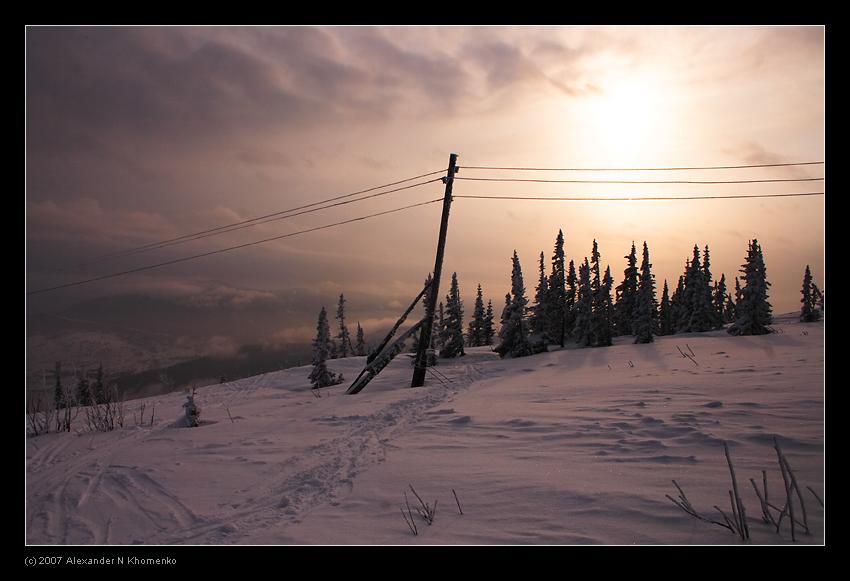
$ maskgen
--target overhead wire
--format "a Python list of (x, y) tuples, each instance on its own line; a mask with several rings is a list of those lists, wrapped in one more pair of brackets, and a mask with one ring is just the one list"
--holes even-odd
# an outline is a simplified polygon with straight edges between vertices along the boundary
[(443, 197), (435, 199), (385, 211), (299, 231), (276, 236), (216, 250), (170, 260), (114, 273), (99, 276), (84, 280), (72, 282), (27, 292), (27, 296), (80, 285), (166, 266), (239, 249), (299, 235), (326, 229), (397, 212), (442, 201)]
[(552, 196), (543, 197), (529, 196), (482, 195), (453, 194), (452, 198), (485, 199), (513, 200), (550, 201), (655, 201), (678, 200), (697, 200), (720, 199), (755, 198), (791, 197), (824, 195), (824, 192), (794, 192), (796, 193), (762, 194), (720, 195), (694, 196), (667, 196), (663, 197), (657, 196), (625, 197), (574, 197)]
[(806, 162), (800, 162), (765, 164), (734, 165), (718, 166), (682, 166), (660, 167), (638, 167), (604, 168), (580, 168), (572, 167), (568, 168), (536, 167), (512, 167), (490, 166), (479, 166), (465, 165), (459, 166), (460, 169), (493, 170), (543, 171), (607, 171), (611, 172), (620, 171), (668, 171), (691, 170), (711, 170), (734, 169), (757, 168), (821, 165), (825, 163), (824, 161), (810, 161)]
[[(217, 227), (150, 243), (102, 256), (89, 262), (96, 262), (104, 259), (124, 256), (175, 244), (184, 240), (196, 239), (205, 235), (219, 232), (224, 233), (237, 229), (241, 226), (256, 223), (265, 223), (260, 221), (277, 216), (311, 208), (317, 211), (343, 204), (335, 204), (320, 208), (315, 207), (351, 197), (422, 178), (445, 172), (447, 170), (437, 170), (390, 183), (372, 187), (354, 192), (333, 197), (316, 202), (279, 211)], [(362, 198), (351, 202), (407, 189), (438, 181), (442, 178), (430, 180)]]
[[(296, 208), (241, 222), (228, 226), (224, 226), (198, 233), (147, 245), (106, 256), (90, 261), (87, 265), (113, 258), (120, 258), (177, 245), (214, 236), (225, 234), (235, 231), (259, 225), (291, 218), (327, 209), (357, 202), (440, 181), (442, 177), (402, 187), (372, 194), (355, 199), (351, 199), (296, 212), (300, 208)], [(284, 215), (277, 215), (285, 212), (295, 212)]]
[(694, 180), (659, 180), (655, 181), (645, 180), (568, 180), (546, 179), (516, 178), (493, 178), (455, 177), (456, 180), (499, 182), (530, 182), (553, 183), (601, 184), (733, 184), (756, 183), (791, 182), (824, 181), (824, 177), (806, 178), (770, 179), (738, 180), (714, 180), (710, 181)]

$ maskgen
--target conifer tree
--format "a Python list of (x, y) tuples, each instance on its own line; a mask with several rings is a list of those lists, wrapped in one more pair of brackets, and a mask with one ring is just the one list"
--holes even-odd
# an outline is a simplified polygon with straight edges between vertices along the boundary
[(550, 297), (549, 280), (545, 272), (545, 259), (544, 254), (541, 250), (539, 257), (539, 273), (538, 282), (535, 293), (534, 305), (529, 309), (530, 313), (528, 321), (530, 332), (534, 335), (542, 337), (547, 337), (550, 324), (549, 316), (553, 313), (548, 300)]
[(444, 358), (450, 358), (459, 357), (464, 355), (463, 318), (463, 308), (456, 271), (452, 276), (450, 291), (446, 298), (446, 305), (444, 325), (445, 340), (440, 351), (440, 356)]
[(654, 277), (651, 272), (651, 264), (649, 260), (648, 244), (644, 242), (639, 284), (637, 299), (635, 306), (635, 318), (633, 324), (633, 329), (635, 336), (635, 343), (648, 343), (654, 341), (653, 336), (657, 323), (657, 305), (655, 295), (655, 286)]
[(350, 337), (350, 334), (345, 322), (345, 312), (344, 307), (346, 301), (343, 294), (340, 294), (336, 318), (339, 325), (339, 332), (337, 336), (338, 342), (336, 352), (336, 356), (340, 358), (345, 358), (352, 354), (353, 350)]
[(502, 332), (510, 317), (510, 313), (511, 297), (510, 293), (506, 293), (505, 298), (505, 305), (503, 308), (500, 318), (500, 325), (499, 336), (501, 339)]
[(615, 326), (617, 335), (628, 335), (633, 334), (634, 311), (637, 300), (639, 277), (637, 266), (636, 249), (633, 241), (630, 254), (624, 257), (627, 259), (627, 266), (624, 272), (624, 279), (616, 289)]
[(665, 278), (664, 282), (661, 302), (659, 310), (659, 319), (658, 334), (662, 336), (673, 334), (673, 316), (667, 281)]
[(556, 239), (552, 259), (552, 269), (548, 280), (547, 309), (546, 313), (548, 338), (553, 341), (557, 341), (563, 348), (566, 335), (571, 324), (570, 317), (570, 306), (568, 298), (566, 264), (564, 248), (564, 238), (563, 233), (560, 229)]
[(485, 332), (486, 326), (486, 317), (483, 299), (482, 286), (478, 284), (473, 314), (473, 317), (469, 324), (467, 336), (467, 344), (471, 347), (477, 347), (487, 344)]
[(613, 333), (613, 318), (614, 314), (611, 293), (613, 286), (613, 278), (610, 272), (610, 267), (606, 267), (606, 270), (601, 282), (599, 290), (595, 296), (594, 307), (594, 329), (593, 333), (594, 337), (594, 346), (608, 346), (612, 345)]
[[(722, 308), (718, 310), (715, 294), (717, 284), (712, 282), (712, 274), (710, 268), (710, 254), (709, 247), (706, 243), (704, 250), (703, 259), (704, 287), (708, 304), (711, 306), (710, 315), (711, 329), (721, 329), (723, 325)], [(724, 295), (725, 293), (725, 282), (724, 284)]]
[(762, 249), (755, 238), (749, 244), (747, 257), (742, 269), (744, 281), (736, 321), (729, 326), (728, 333), (735, 335), (757, 335), (766, 334), (771, 332), (767, 326), (772, 322), (772, 308), (768, 300), (768, 288), (770, 284), (766, 279), (766, 269)]
[(576, 311), (575, 324), (573, 333), (577, 344), (581, 346), (590, 346), (592, 341), (593, 307), (593, 296), (591, 288), (590, 275), (590, 267), (586, 257), (584, 262), (579, 268), (579, 280), (578, 295), (576, 305)]
[(671, 304), (673, 312), (674, 333), (687, 332), (690, 318), (690, 309), (686, 299), (686, 288), (685, 281), (690, 268), (690, 261), (686, 259), (685, 273), (679, 277), (677, 287), (671, 298)]
[(812, 288), (812, 277), (809, 265), (807, 265), (805, 270), (802, 289), (801, 291), (802, 297), (801, 301), (802, 305), (800, 319), (801, 322), (814, 322), (820, 319), (820, 312), (815, 304), (814, 295)]
[(354, 348), (355, 355), (360, 356), (364, 356), (368, 354), (368, 349), (365, 342), (364, 332), (358, 320), (357, 326), (356, 341)]
[(313, 343), (313, 354), (312, 361), (313, 367), (308, 377), (314, 390), (324, 387), (338, 384), (343, 381), (343, 376), (331, 372), (327, 369), (326, 362), (330, 355), (331, 349), (330, 330), (326, 311), (323, 306), (318, 317), (317, 328), (317, 335)]
[(78, 380), (76, 388), (76, 400), (79, 406), (88, 406), (92, 404), (91, 392), (92, 391), (85, 373), (82, 373)]
[(528, 339), (528, 327), (525, 319), (528, 300), (525, 295), (525, 290), (521, 268), (517, 253), (514, 251), (512, 259), (511, 294), (506, 296), (507, 303), (503, 317), (503, 323), (500, 332), (500, 343), (494, 350), (502, 357), (521, 357), (533, 354), (532, 346)]
[(741, 300), (742, 294), (742, 289), (741, 289), (739, 277), (735, 276), (735, 293), (734, 302), (736, 309), (736, 313)]
[(109, 396), (104, 380), (102, 362), (96, 372), (94, 385), (92, 389), (94, 399), (93, 403), (99, 404), (108, 402)]
[(484, 330), (483, 328), (484, 345), (491, 345), (495, 336), (494, 321), (494, 316), (492, 304), (492, 300), (488, 300), (488, 303), (484, 320)]
[(721, 277), (720, 281), (715, 284), (713, 296), (713, 308), (715, 315), (716, 328), (722, 328), (726, 318), (727, 294), (725, 275), (725, 272)]
[(65, 391), (61, 382), (61, 363), (57, 361), (55, 364), (55, 377), (54, 400), (54, 408), (58, 410), (66, 408), (70, 402), (66, 402)]
[(701, 332), (708, 331), (714, 328), (713, 311), (710, 292), (705, 279), (705, 272), (701, 265), (699, 247), (695, 244), (692, 259), (685, 280), (685, 301), (689, 310), (689, 318), (684, 332)]
[(723, 315), (724, 319), (724, 323), (729, 323), (733, 322), (736, 318), (736, 305), (734, 300), (731, 294), (727, 294), (724, 309)]
[(813, 281), (812, 286), (812, 290), (815, 304), (823, 316), (824, 312), (824, 294), (817, 286)]
[(574, 261), (570, 260), (568, 272), (566, 280), (566, 297), (564, 313), (565, 319), (565, 323), (563, 327), (563, 332), (560, 345), (563, 347), (566, 336), (571, 335), (574, 327), (575, 321), (576, 304), (578, 291), (578, 281), (575, 268)]

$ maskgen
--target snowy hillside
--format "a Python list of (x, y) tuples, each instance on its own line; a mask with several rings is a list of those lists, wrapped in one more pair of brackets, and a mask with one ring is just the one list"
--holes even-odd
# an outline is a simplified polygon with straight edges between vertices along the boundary
[[(347, 382), (312, 397), (305, 366), (199, 389), (195, 398), (202, 410), (200, 428), (181, 428), (183, 393), (128, 402), (124, 429), (108, 433), (48, 434), (27, 440), (27, 542), (31, 544), (632, 544), (735, 544), (741, 542), (728, 530), (691, 518), (664, 497), (678, 495), (670, 479), (676, 479), (700, 513), (712, 514), (715, 503), (728, 511), (730, 480), (721, 442), (727, 440), (750, 521), (751, 543), (790, 543), (786, 526), (780, 536), (762, 522), (759, 504), (749, 480), (765, 470), (774, 503), (785, 497), (772, 440), (776, 434), (802, 488), (810, 485), (823, 499), (824, 427), (823, 323), (801, 324), (786, 316), (773, 325), (781, 333), (754, 337), (731, 337), (722, 331), (659, 337), (650, 345), (632, 345), (630, 337), (619, 337), (612, 348), (565, 349), (514, 360), (501, 360), (487, 348), (469, 348), (464, 358), (440, 361), (439, 371), (452, 381), (443, 385), (430, 373), (424, 388), (409, 389), (412, 370), (408, 357), (399, 357), (358, 396), (342, 394), (364, 363), (364, 358), (329, 361), (330, 370), (344, 373)], [(400, 512), (404, 490), (414, 506), (409, 484), (429, 503), (437, 502), (436, 518), (430, 526), (416, 516), (419, 536), (412, 535)], [(823, 510), (811, 495), (805, 497), (811, 535), (798, 534), (798, 543), (823, 543)], [(153, 426), (133, 426), (133, 414), (143, 402), (156, 410)], [(694, 353), (694, 361), (683, 357), (677, 348)], [(460, 515), (452, 490), (456, 492), (464, 514)]]

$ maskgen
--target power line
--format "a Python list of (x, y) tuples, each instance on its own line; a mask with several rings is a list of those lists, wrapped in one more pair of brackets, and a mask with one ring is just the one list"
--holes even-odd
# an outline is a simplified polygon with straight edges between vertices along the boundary
[(554, 183), (582, 183), (605, 184), (733, 184), (756, 183), (791, 182), (820, 181), (826, 179), (822, 177), (813, 178), (781, 179), (734, 180), (703, 181), (695, 180), (663, 180), (657, 181), (635, 180), (565, 180), (543, 179), (507, 178), (483, 178), (455, 177), (456, 180), (482, 181), (501, 182), (531, 182)]
[(27, 292), (26, 295), (32, 295), (116, 277), (200, 258), (285, 238), (364, 220), (442, 201), (443, 197), (398, 208), (312, 228), (273, 237), (194, 255), (171, 260), (155, 264), (100, 276), (88, 279)]
[[(94, 263), (111, 258), (123, 257), (168, 247), (223, 234), (246, 228), (281, 220), (353, 203), (440, 181), (442, 177), (422, 182), (349, 200), (338, 202), (320, 207), (308, 209), (285, 215), (276, 215), (294, 211), (300, 208), (296, 208), (241, 222), (228, 226), (224, 226), (190, 235), (185, 235), (181, 237), (147, 245), (100, 258), (89, 263)], [(318, 202), (309, 206), (314, 206), (325, 202)], [(355, 194), (349, 194), (343, 197), (349, 197)]]
[[(445, 172), (445, 170), (438, 170), (394, 182), (357, 191), (316, 202), (276, 212), (205, 230), (147, 244), (103, 256), (96, 260), (133, 254), (148, 249), (153, 249), (162, 245), (170, 245), (170, 243), (222, 230), (228, 229), (272, 217), (313, 207), (377, 190), (414, 180)], [(392, 191), (399, 191), (440, 180), (438, 178)]]
[(736, 165), (732, 166), (700, 166), (686, 167), (682, 166), (674, 167), (647, 167), (639, 168), (635, 167), (625, 168), (553, 168), (531, 167), (508, 167), (486, 166), (459, 166), (463, 169), (481, 169), (504, 170), (539, 171), (665, 171), (688, 170), (712, 170), (731, 169), (754, 168), (779, 167), (814, 165), (824, 164), (824, 161), (813, 161), (811, 162), (801, 162), (769, 164)]
[(824, 195), (824, 192), (808, 192), (804, 193), (762, 194), (734, 195), (685, 196), (651, 197), (537, 197), (515, 196), (491, 195), (453, 195), (454, 198), (483, 199), (514, 200), (551, 201), (650, 201), (683, 200), (729, 199), (750, 198), (767, 198)]

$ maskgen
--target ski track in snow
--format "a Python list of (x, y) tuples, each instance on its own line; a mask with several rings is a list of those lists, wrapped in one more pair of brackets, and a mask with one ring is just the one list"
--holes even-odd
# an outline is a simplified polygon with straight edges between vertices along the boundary
[[(304, 514), (318, 505), (335, 502), (339, 491), (350, 491), (357, 475), (385, 459), (386, 446), (390, 441), (420, 419), (427, 411), (450, 398), (482, 375), (477, 365), (468, 365), (443, 370), (453, 383), (431, 385), (417, 390), (413, 396), (392, 403), (369, 415), (350, 418), (320, 417), (313, 420), (343, 427), (355, 424), (342, 435), (312, 447), (279, 463), (276, 473), (250, 488), (250, 499), (257, 499), (244, 510), (225, 510), (216, 514), (198, 515), (152, 475), (153, 470), (117, 463), (124, 453), (143, 442), (172, 441), (166, 434), (176, 426), (170, 422), (163, 422), (150, 429), (136, 427), (105, 434), (49, 434), (50, 441), (31, 448), (35, 451), (28, 460), (29, 497), (27, 506), (28, 542), (40, 544), (110, 544), (114, 543), (221, 544), (238, 542), (247, 536), (270, 527), (278, 528), (300, 521)], [(266, 374), (218, 386), (217, 403), (208, 402), (201, 407), (225, 407), (270, 384)], [(117, 520), (132, 522), (136, 535), (131, 539), (112, 537)], [(97, 510), (101, 506), (120, 507), (120, 514)], [(103, 444), (92, 444), (97, 440), (106, 440), (112, 433), (119, 436)], [(216, 444), (206, 444), (205, 449), (225, 448)], [(67, 454), (73, 443), (77, 449)]]
[[(288, 459), (284, 465), (294, 465), (294, 473), (287, 475), (286, 471), (263, 485), (262, 489), (254, 491), (263, 501), (247, 510), (225, 514), (207, 521), (200, 526), (168, 538), (166, 544), (187, 543), (198, 544), (215, 543), (220, 544), (237, 542), (246, 535), (272, 527), (280, 527), (282, 523), (299, 523), (304, 515), (318, 505), (335, 502), (340, 490), (351, 491), (356, 476), (373, 465), (384, 461), (387, 444), (396, 436), (418, 421), (427, 411), (449, 399), (481, 374), (476, 366), (466, 364), (463, 375), (451, 377), (453, 382), (449, 388), (434, 386), (423, 388), (422, 395), (393, 403), (367, 417), (358, 418), (360, 424), (344, 435), (312, 448), (305, 453)], [(330, 422), (347, 423), (349, 419), (333, 417), (316, 419)]]

